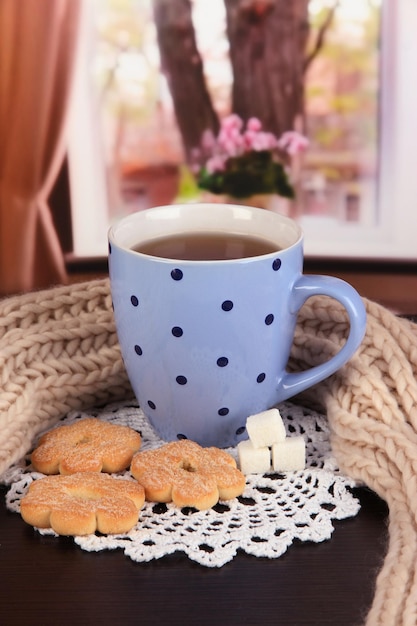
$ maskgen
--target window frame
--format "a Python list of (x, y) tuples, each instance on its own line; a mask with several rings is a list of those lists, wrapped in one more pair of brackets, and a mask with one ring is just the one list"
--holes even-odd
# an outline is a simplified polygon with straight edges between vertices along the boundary
[[(415, 170), (417, 159), (417, 92), (410, 79), (417, 60), (417, 39), (414, 26), (417, 22), (417, 3), (413, 0), (384, 0), (381, 7), (381, 41), (379, 123), (379, 161), (376, 200), (377, 206), (369, 209), (367, 219), (361, 223), (340, 221), (332, 218), (304, 215), (298, 219), (304, 233), (305, 258), (322, 258), (417, 261), (417, 176)], [(72, 214), (74, 257), (98, 257), (107, 255), (107, 213), (106, 164), (100, 135), (98, 105), (95, 100), (88, 70), (92, 37), (92, 15), (87, 10), (84, 16), (69, 125), (68, 159)]]

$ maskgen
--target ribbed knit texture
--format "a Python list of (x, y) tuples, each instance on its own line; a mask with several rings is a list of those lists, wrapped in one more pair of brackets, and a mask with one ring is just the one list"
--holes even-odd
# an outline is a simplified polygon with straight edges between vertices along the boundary
[(0, 301), (0, 474), (27, 451), (35, 435), (55, 422), (68, 411), (101, 404), (133, 394), (127, 378), (115, 332), (108, 281), (103, 280), (45, 290), (14, 297)]
[[(387, 502), (390, 513), (388, 554), (377, 579), (374, 600), (365, 626), (416, 626), (417, 619), (417, 325), (397, 317), (378, 304), (365, 300), (368, 317), (366, 335), (358, 351), (344, 367), (331, 377), (302, 395), (301, 401), (319, 406), (326, 412), (330, 424), (333, 451), (343, 472), (366, 484)], [(114, 324), (108, 278), (21, 295), (0, 301), (0, 474), (27, 452), (37, 433), (52, 425), (71, 409), (82, 409), (133, 396), (121, 357)], [(322, 362), (340, 348), (348, 331), (347, 315), (340, 304), (326, 297), (316, 297), (309, 299), (300, 312), (290, 364), (291, 370), (300, 370)]]

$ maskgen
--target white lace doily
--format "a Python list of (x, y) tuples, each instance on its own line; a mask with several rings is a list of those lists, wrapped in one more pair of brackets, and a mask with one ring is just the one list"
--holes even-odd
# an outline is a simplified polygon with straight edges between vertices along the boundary
[[(192, 560), (209, 567), (219, 567), (233, 559), (239, 549), (254, 556), (276, 558), (283, 554), (295, 540), (319, 542), (329, 539), (334, 529), (332, 520), (352, 517), (358, 513), (360, 505), (349, 489), (356, 485), (353, 480), (341, 475), (331, 454), (328, 425), (325, 417), (311, 410), (287, 402), (279, 405), (288, 435), (301, 435), (305, 437), (307, 458), (305, 470), (283, 474), (273, 473), (247, 476), (246, 487), (242, 496), (230, 501), (220, 502), (210, 510), (202, 511), (188, 508), (180, 509), (171, 504), (159, 504), (146, 502), (141, 512), (138, 524), (127, 534), (108, 536), (98, 534), (74, 538), (75, 543), (86, 551), (98, 551), (119, 548), (134, 561), (147, 562), (181, 550)], [(142, 434), (141, 450), (155, 448), (163, 443), (155, 434), (138, 405), (131, 401), (109, 405), (96, 411), (84, 412), (70, 412), (61, 423), (71, 423), (82, 418), (94, 415), (111, 422), (128, 425)], [(1, 482), (11, 486), (5, 498), (9, 511), (20, 512), (20, 502), (30, 483), (44, 475), (32, 471), (28, 455), (0, 477)], [(43, 534), (56, 534), (51, 530), (38, 530)], [(236, 458), (236, 450), (229, 447), (228, 451)], [(132, 476), (126, 471), (126, 477)]]

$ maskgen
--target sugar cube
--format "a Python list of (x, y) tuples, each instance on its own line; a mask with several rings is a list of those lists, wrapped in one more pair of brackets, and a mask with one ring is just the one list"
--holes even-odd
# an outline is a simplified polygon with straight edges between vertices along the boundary
[(272, 449), (272, 466), (275, 471), (295, 471), (305, 469), (305, 458), (306, 454), (305, 445), (305, 439), (301, 436), (295, 436), (293, 437), (288, 437), (283, 441), (273, 444)]
[(284, 440), (286, 436), (285, 427), (278, 409), (274, 408), (249, 416), (246, 421), (246, 429), (252, 443), (255, 448), (269, 447), (276, 443)]
[(271, 469), (271, 456), (270, 449), (266, 447), (255, 448), (250, 440), (244, 440), (239, 443), (237, 447), (240, 471), (244, 474), (262, 473), (267, 472)]

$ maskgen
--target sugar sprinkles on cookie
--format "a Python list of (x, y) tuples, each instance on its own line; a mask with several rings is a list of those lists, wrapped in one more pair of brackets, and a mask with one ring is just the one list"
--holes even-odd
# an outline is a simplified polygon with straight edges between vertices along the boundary
[(41, 437), (37, 446), (31, 456), (32, 465), (36, 470), (46, 474), (72, 474), (77, 472), (96, 471), (101, 472), (116, 473), (128, 468), (134, 453), (138, 451), (141, 445), (141, 435), (131, 428), (121, 425), (113, 424), (94, 418), (86, 418), (69, 425), (62, 425), (48, 432)]

